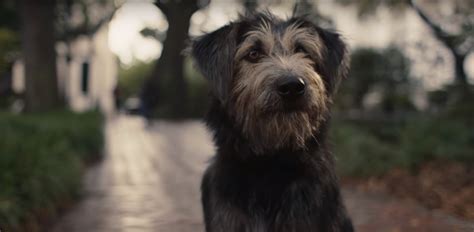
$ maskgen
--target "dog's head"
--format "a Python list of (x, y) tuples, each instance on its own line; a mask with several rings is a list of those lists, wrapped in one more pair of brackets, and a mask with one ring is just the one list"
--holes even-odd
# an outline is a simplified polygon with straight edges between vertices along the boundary
[(213, 93), (229, 115), (242, 130), (243, 135), (248, 139), (253, 149), (258, 153), (273, 149), (286, 148), (304, 148), (306, 142), (327, 118), (332, 99), (340, 80), (344, 78), (347, 72), (348, 56), (345, 45), (338, 34), (325, 30), (302, 18), (293, 18), (283, 20), (269, 13), (261, 13), (242, 18), (219, 29), (196, 39), (192, 46), (192, 54), (205, 77), (210, 81)]

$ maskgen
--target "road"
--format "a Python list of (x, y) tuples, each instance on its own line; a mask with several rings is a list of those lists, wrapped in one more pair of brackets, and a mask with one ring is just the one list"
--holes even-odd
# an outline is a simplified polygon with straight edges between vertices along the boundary
[[(139, 117), (118, 116), (107, 122), (105, 129), (106, 137), (105, 156), (102, 162), (88, 171), (84, 179), (85, 192), (83, 200), (69, 212), (64, 215), (52, 229), (53, 232), (153, 232), (157, 231), (174, 232), (203, 232), (199, 185), (202, 173), (214, 149), (208, 132), (199, 121), (190, 121), (177, 123), (158, 121), (147, 127)], [(449, 232), (474, 232), (473, 223), (465, 222), (439, 212), (433, 212), (425, 209), (415, 203), (402, 201), (385, 196), (367, 194), (344, 188), (343, 193), (350, 214), (358, 231), (403, 232)]]

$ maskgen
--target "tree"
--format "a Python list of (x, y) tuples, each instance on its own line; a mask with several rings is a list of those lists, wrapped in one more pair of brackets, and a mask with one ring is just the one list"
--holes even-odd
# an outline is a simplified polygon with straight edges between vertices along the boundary
[(174, 1), (169, 1), (159, 0), (154, 3), (164, 14), (168, 22), (168, 29), (166, 33), (166, 37), (163, 42), (163, 50), (160, 58), (156, 63), (149, 77), (144, 84), (141, 95), (143, 106), (148, 113), (156, 108), (159, 103), (164, 112), (170, 116), (177, 117), (183, 117), (186, 113), (188, 99), (187, 94), (188, 87), (183, 73), (184, 65), (184, 56), (181, 54), (186, 47), (191, 16), (198, 10), (208, 5), (209, 1), (188, 0)]
[(25, 111), (30, 112), (43, 111), (57, 108), (61, 105), (59, 96), (56, 70), (55, 31), (54, 25), (55, 19), (55, 12), (56, 0), (22, 0), (20, 3), (20, 14), (22, 29), (21, 38), (22, 36), (22, 50), (25, 68), (25, 81), (26, 85), (25, 100)]
[[(435, 36), (444, 46), (448, 48), (454, 59), (455, 83), (461, 86), (468, 86), (468, 78), (464, 68), (465, 59), (474, 49), (474, 1), (462, 1), (458, 0), (454, 1), (454, 11), (450, 18), (445, 19), (446, 23), (452, 24), (451, 26), (456, 28), (450, 32), (442, 28), (441, 23), (437, 23), (431, 18), (428, 15), (420, 6), (416, 4), (414, 0), (410, 0), (409, 4), (432, 31)], [(464, 89), (468, 91), (468, 88)]]
[[(465, 69), (465, 60), (468, 55), (474, 51), (474, 1), (465, 0), (443, 1), (439, 0), (425, 1), (425, 5), (434, 10), (433, 14), (428, 14), (419, 3), (414, 0), (407, 0), (403, 1), (391, 0), (387, 1), (381, 0), (360, 0), (356, 1), (342, 0), (337, 1), (346, 4), (357, 4), (361, 16), (367, 15), (382, 5), (388, 6), (393, 9), (404, 9), (408, 7), (414, 10), (426, 25), (432, 30), (434, 37), (442, 43), (449, 51), (453, 57), (454, 63), (454, 83), (459, 86), (464, 91), (469, 91), (468, 82), (468, 78)], [(448, 15), (443, 15), (440, 9), (443, 7), (451, 7)]]
[[(105, 0), (98, 1), (91, 3), (84, 0), (80, 1), (64, 0), (21, 0), (18, 5), (20, 14), (22, 46), (22, 56), (24, 60), (25, 68), (25, 81), (26, 85), (25, 98), (25, 110), (30, 112), (50, 110), (61, 107), (63, 102), (58, 89), (56, 66), (56, 55), (55, 46), (57, 41), (63, 41), (67, 44), (74, 39), (82, 35), (92, 35), (101, 28), (101, 26), (111, 19), (115, 11), (116, 7), (112, 5), (103, 11), (105, 16), (100, 17), (95, 21), (90, 20), (90, 8), (102, 6), (110, 6)], [(81, 8), (83, 15), (83, 21), (79, 23), (72, 24), (71, 8), (74, 4), (78, 4)], [(63, 14), (55, 14), (59, 12)]]

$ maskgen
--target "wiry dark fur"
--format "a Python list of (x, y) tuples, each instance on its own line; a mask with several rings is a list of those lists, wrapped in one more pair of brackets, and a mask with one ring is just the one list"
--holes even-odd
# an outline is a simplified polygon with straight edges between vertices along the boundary
[(213, 101), (206, 119), (207, 124), (214, 133), (214, 138), (217, 148), (217, 154), (205, 174), (202, 184), (202, 200), (207, 232), (349, 232), (353, 230), (342, 201), (334, 166), (334, 160), (328, 149), (327, 138), (329, 115), (325, 115), (325, 120), (301, 148), (289, 146), (272, 150), (268, 149), (262, 154), (257, 154), (228, 109), (231, 89), (235, 81), (235, 66), (233, 57), (244, 33), (249, 31), (262, 20), (273, 22), (278, 21), (276, 27), (284, 28), (295, 23), (305, 27), (309, 27), (320, 36), (326, 51), (321, 61), (316, 63), (314, 68), (318, 70), (324, 80), (329, 102), (340, 79), (344, 77), (346, 72), (347, 55), (345, 46), (337, 34), (322, 29), (303, 19), (293, 18), (285, 21), (275, 18), (271, 14), (265, 13), (251, 16), (225, 26), (216, 31), (196, 39), (192, 46), (192, 54), (196, 60), (198, 66), (211, 83), (213, 92)]

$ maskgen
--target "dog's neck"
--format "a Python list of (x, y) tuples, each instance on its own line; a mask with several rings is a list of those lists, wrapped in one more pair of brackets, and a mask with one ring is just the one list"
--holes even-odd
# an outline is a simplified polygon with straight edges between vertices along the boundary
[[(245, 137), (240, 129), (236, 127), (236, 123), (228, 113), (228, 112), (218, 99), (214, 98), (205, 119), (207, 125), (212, 131), (214, 135), (214, 141), (218, 150), (218, 154), (224, 154), (235, 159), (252, 159), (256, 157), (262, 158), (263, 157), (284, 157), (288, 154), (302, 154), (301, 156), (297, 155), (292, 155), (293, 157), (304, 158), (309, 158), (305, 156), (317, 156), (322, 151), (327, 151), (326, 142), (327, 139), (328, 123), (320, 127), (318, 131), (314, 133), (312, 137), (308, 139), (304, 147), (299, 149), (283, 148), (271, 151), (266, 151), (263, 153), (257, 153), (253, 151), (247, 138)], [(322, 155), (326, 156), (327, 154)]]

